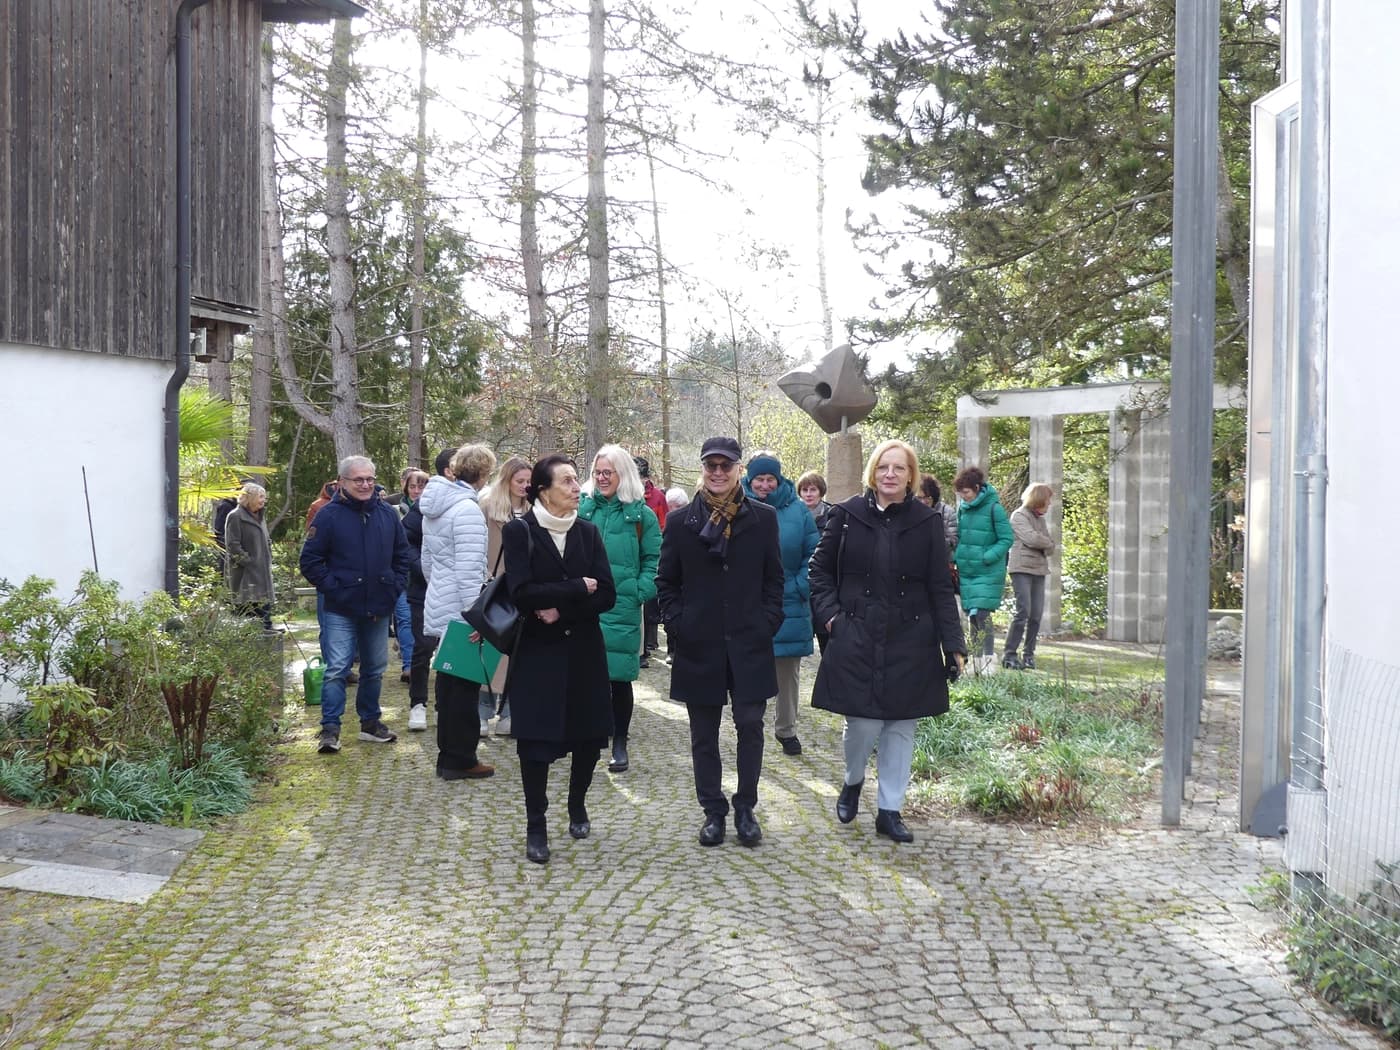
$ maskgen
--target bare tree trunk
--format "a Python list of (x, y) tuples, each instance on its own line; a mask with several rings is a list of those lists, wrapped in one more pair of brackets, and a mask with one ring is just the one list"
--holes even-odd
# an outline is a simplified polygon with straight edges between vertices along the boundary
[(260, 291), (260, 313), (259, 334), (269, 341), (288, 400), (298, 417), (328, 435), (332, 432), (332, 419), (310, 402), (298, 378), (286, 330), (285, 265), (276, 162), (276, 138), (273, 120), (274, 93), (273, 32), (265, 30), (261, 64), (260, 133), (259, 165), (261, 209), (260, 217), (262, 281)]
[(828, 89), (819, 68), (816, 83), (817, 108), (815, 130), (817, 199), (816, 204), (818, 285), (819, 299), (822, 318), (823, 346), (828, 353), (834, 348), (832, 314), (829, 297), (825, 232), (826, 177), (824, 143), (827, 94)]
[(410, 400), (409, 404), (407, 465), (411, 467), (421, 467), (425, 461), (424, 316), (426, 189), (428, 24), (428, 0), (420, 0), (418, 26), (420, 61), (418, 92), (418, 126), (415, 147), (416, 157), (412, 222), (413, 227), (411, 313), (409, 340), (410, 356)]
[(555, 421), (555, 398), (552, 393), (551, 340), (538, 231), (537, 142), (538, 73), (535, 54), (536, 18), (534, 0), (521, 0), (522, 31), (521, 158), (520, 178), (522, 263), (528, 312), (530, 353), (538, 386), (536, 452), (549, 452), (559, 447)]
[(671, 422), (670, 418), (672, 394), (669, 375), (668, 333), (664, 258), (662, 247), (655, 165), (649, 136), (643, 132), (643, 143), (648, 166), (653, 220), (653, 240), (659, 321), (659, 383), (662, 451), (661, 474), (663, 488), (671, 486)]
[(585, 384), (585, 458), (590, 457), (606, 441), (610, 398), (609, 390), (608, 237), (605, 173), (606, 133), (604, 107), (604, 60), (605, 14), (603, 0), (589, 0), (589, 45), (590, 59), (587, 92), (587, 193), (586, 208), (587, 254), (589, 263), (588, 300), (588, 342)]
[(346, 133), (347, 127), (347, 100), (353, 39), (350, 19), (335, 19), (331, 63), (327, 72), (326, 121), (327, 164), (326, 169), (325, 206), (330, 295), (330, 345), (332, 378), (331, 407), (332, 435), (337, 458), (364, 453), (364, 435), (358, 395), (357, 350), (353, 297), (354, 283), (351, 249)]
[(273, 238), (269, 237), (269, 211), (278, 256), (280, 293), (281, 238), (277, 204), (275, 137), (272, 119), (274, 84), (272, 53), (273, 47), (272, 29), (268, 28), (264, 33), (261, 51), (260, 76), (259, 170), (262, 192), (260, 204), (259, 305), (261, 315), (252, 332), (252, 369), (249, 403), (249, 424), (246, 462), (250, 465), (268, 465), (273, 371), (275, 365), (274, 328), (282, 323), (281, 314), (274, 315), (271, 299)]
[(733, 388), (736, 432), (734, 436), (742, 448), (744, 443), (743, 434), (743, 389), (741, 367), (741, 357), (734, 320), (731, 296), (726, 292), (722, 294), (727, 310), (731, 339)]
[(1241, 324), (1249, 317), (1249, 288), (1248, 253), (1237, 249), (1234, 234), (1234, 220), (1236, 204), (1230, 180), (1224, 146), (1218, 146), (1217, 214), (1216, 231), (1218, 256), (1222, 261), (1226, 282), (1231, 294), (1236, 316)]

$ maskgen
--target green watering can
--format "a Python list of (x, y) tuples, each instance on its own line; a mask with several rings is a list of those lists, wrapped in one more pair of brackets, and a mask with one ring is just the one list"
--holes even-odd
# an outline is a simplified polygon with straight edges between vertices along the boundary
[(324, 667), (319, 657), (313, 657), (308, 660), (302, 673), (305, 702), (308, 705), (320, 705), (321, 701), (324, 672)]

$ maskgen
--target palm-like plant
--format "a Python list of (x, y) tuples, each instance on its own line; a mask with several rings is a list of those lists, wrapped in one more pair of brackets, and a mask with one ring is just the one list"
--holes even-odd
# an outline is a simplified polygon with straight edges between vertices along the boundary
[(275, 472), (273, 467), (230, 464), (226, 460), (226, 446), (241, 437), (241, 429), (235, 417), (233, 405), (199, 387), (183, 387), (180, 392), (179, 421), (180, 487), (179, 500), (181, 533), (186, 540), (199, 546), (214, 546), (216, 541), (204, 510), (210, 501), (236, 497), (243, 481), (250, 476), (264, 477)]

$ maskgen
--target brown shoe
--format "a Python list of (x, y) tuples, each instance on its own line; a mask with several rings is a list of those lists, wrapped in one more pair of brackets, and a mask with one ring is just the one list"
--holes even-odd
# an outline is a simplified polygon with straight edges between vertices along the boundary
[(495, 766), (479, 762), (475, 765), (467, 769), (446, 769), (440, 768), (435, 772), (438, 778), (449, 781), (465, 779), (483, 779), (493, 776), (495, 772)]

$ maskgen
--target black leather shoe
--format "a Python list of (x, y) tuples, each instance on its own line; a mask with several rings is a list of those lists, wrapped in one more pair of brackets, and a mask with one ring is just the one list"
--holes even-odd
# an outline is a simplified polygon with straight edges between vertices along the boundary
[(761, 840), (763, 833), (751, 809), (735, 809), (735, 824), (737, 837), (741, 845), (748, 847), (756, 846)]
[(859, 811), (860, 794), (864, 784), (863, 780), (855, 784), (843, 786), (836, 803), (836, 811), (839, 821), (843, 824), (848, 824), (855, 819)]
[(611, 773), (618, 773), (627, 771), (629, 767), (629, 757), (627, 749), (627, 741), (625, 737), (615, 737), (612, 746), (612, 756), (607, 769)]
[(531, 831), (527, 833), (526, 846), (526, 856), (528, 861), (538, 864), (544, 864), (549, 861), (550, 853), (546, 831)]
[(1014, 653), (1008, 653), (1003, 657), (1002, 664), (1003, 668), (1011, 670), (1023, 670), (1024, 666), (1018, 656)]
[(717, 846), (724, 841), (726, 833), (725, 816), (707, 815), (705, 822), (699, 833), (699, 841), (702, 846)]
[(571, 818), (568, 826), (568, 830), (571, 837), (578, 840), (584, 839), (588, 837), (591, 831), (591, 823), (585, 814), (581, 819), (575, 820)]
[(778, 737), (777, 739), (785, 755), (792, 756), (800, 755), (802, 752), (802, 746), (797, 736), (794, 735), (789, 737)]
[(877, 813), (875, 825), (877, 834), (889, 837), (896, 842), (905, 843), (912, 842), (914, 837), (903, 821), (899, 811), (886, 810), (880, 809)]

